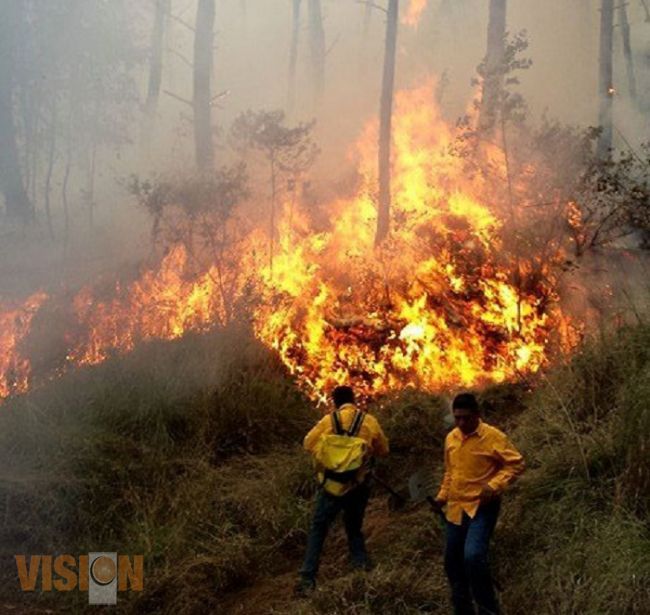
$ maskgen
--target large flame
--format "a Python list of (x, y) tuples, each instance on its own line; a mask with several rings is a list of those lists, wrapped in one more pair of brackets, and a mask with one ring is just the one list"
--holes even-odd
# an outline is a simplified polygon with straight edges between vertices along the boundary
[(132, 350), (137, 343), (151, 339), (163, 339), (168, 340), (178, 338), (188, 331), (203, 331), (223, 320), (222, 307), (215, 274), (212, 268), (200, 275), (187, 280), (187, 252), (180, 246), (175, 246), (163, 259), (158, 269), (147, 271), (138, 279), (125, 288), (116, 287), (116, 296), (108, 301), (97, 300), (90, 287), (84, 289), (73, 299), (74, 310), (85, 334), (69, 353), (67, 359), (76, 364), (98, 364), (114, 353), (123, 353)]
[(263, 301), (255, 316), (255, 332), (265, 343), (276, 349), (296, 378), (316, 399), (337, 383), (350, 382), (368, 396), (410, 386), (431, 390), (496, 382), (538, 369), (545, 362), (550, 330), (559, 314), (550, 314), (546, 305), (548, 289), (537, 288), (526, 292), (513, 286), (506, 260), (500, 257), (502, 223), (494, 211), (479, 200), (485, 188), (478, 179), (466, 179), (460, 159), (450, 153), (455, 133), (439, 117), (433, 104), (433, 83), (420, 88), (399, 94), (396, 99), (392, 185), (392, 236), (379, 251), (374, 247), (375, 218), (377, 122), (368, 126), (357, 145), (362, 181), (357, 197), (330, 205), (332, 229), (318, 233), (292, 228), (285, 220), (280, 229), (282, 255), (261, 271)]
[[(278, 219), (273, 260), (268, 259), (268, 224), (261, 225), (243, 240), (237, 267), (241, 275), (230, 277), (230, 307), (226, 310), (223, 263), (197, 270), (182, 245), (172, 247), (156, 269), (148, 270), (127, 286), (117, 286), (108, 298), (102, 298), (91, 288), (85, 288), (74, 298), (72, 311), (78, 325), (68, 338), (67, 365), (96, 364), (115, 353), (127, 352), (144, 339), (176, 339), (188, 331), (204, 331), (233, 317), (232, 299), (250, 292), (257, 300), (250, 315), (256, 337), (276, 351), (305, 393), (320, 401), (334, 384), (349, 383), (366, 396), (412, 387), (433, 391), (501, 381), (538, 370), (548, 359), (550, 332), (566, 324), (558, 308), (550, 309), (548, 285), (543, 280), (524, 289), (514, 284), (513, 263), (504, 255), (502, 214), (478, 174), (468, 178), (461, 160), (450, 153), (456, 134), (439, 116), (434, 104), (434, 83), (396, 95), (393, 135), (391, 233), (381, 247), (375, 248), (378, 122), (370, 122), (355, 146), (360, 181), (355, 197), (338, 199), (318, 213), (297, 202), (287, 203)], [(30, 371), (28, 360), (18, 352), (19, 343), (28, 335), (31, 318), (47, 297), (37, 293), (20, 308), (0, 312), (0, 399), (27, 390)], [(503, 155), (497, 148), (489, 152), (491, 164), (504, 166)], [(326, 213), (330, 224), (323, 226), (322, 213)]]

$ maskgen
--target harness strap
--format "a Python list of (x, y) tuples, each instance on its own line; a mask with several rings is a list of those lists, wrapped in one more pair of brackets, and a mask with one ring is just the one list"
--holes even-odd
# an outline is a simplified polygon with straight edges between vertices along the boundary
[(345, 432), (342, 426), (339, 414), (337, 410), (331, 413), (332, 421), (332, 428), (333, 432), (337, 435), (343, 435)]
[(356, 436), (359, 432), (361, 428), (365, 415), (361, 410), (357, 409), (349, 430), (348, 430), (347, 434), (350, 436)]

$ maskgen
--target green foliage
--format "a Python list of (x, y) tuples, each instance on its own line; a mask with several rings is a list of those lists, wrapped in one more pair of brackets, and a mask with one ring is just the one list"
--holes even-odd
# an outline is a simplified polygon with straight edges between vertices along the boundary
[(315, 122), (300, 123), (293, 127), (285, 126), (285, 114), (282, 110), (254, 112), (249, 110), (237, 116), (231, 127), (230, 139), (234, 148), (241, 151), (256, 150), (262, 151), (271, 164), (276, 164), (280, 170), (294, 175), (308, 170), (315, 160), (319, 152), (318, 147), (311, 141), (311, 135)]
[(242, 231), (234, 218), (235, 209), (248, 195), (248, 178), (245, 165), (239, 164), (231, 167), (223, 167), (211, 173), (205, 173), (195, 177), (177, 177), (143, 180), (134, 175), (128, 180), (127, 189), (136, 198), (138, 205), (144, 208), (152, 218), (152, 242), (166, 247), (179, 243), (183, 244), (192, 254), (207, 250), (212, 258), (216, 258), (235, 243)]
[[(528, 109), (524, 97), (513, 88), (520, 84), (518, 72), (528, 70), (532, 65), (532, 60), (521, 56), (529, 48), (527, 32), (523, 30), (504, 41), (503, 57), (502, 62), (490, 70), (488, 66), (488, 59), (486, 58), (478, 65), (477, 70), (478, 78), (472, 80), (472, 85), (484, 84), (488, 81), (495, 81), (501, 85), (498, 92), (498, 96), (495, 102), (497, 108), (505, 121), (510, 122), (524, 122), (527, 116)], [(474, 104), (475, 108), (481, 108), (481, 101), (475, 100)], [(493, 126), (489, 126), (490, 131)]]

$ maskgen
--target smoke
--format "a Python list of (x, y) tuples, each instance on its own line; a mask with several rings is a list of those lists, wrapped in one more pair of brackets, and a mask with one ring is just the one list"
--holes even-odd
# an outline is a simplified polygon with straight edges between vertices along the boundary
[[(101, 142), (97, 145), (92, 197), (94, 217), (92, 229), (87, 222), (90, 150), (80, 148), (87, 128), (64, 101), (80, 98), (101, 81), (103, 64), (91, 65), (86, 81), (69, 79), (69, 90), (60, 92), (58, 112), (39, 119), (42, 134), (32, 151), (24, 148), (29, 126), (19, 98), (35, 82), (27, 64), (17, 64), (15, 105), (22, 161), (37, 210), (37, 226), (17, 233), (12, 225), (1, 223), (9, 238), (1, 247), (4, 266), (0, 271), (0, 297), (25, 297), (43, 286), (62, 285), (74, 288), (128, 260), (136, 261), (147, 255), (151, 220), (125, 191), (126, 178), (135, 173), (142, 177), (194, 173), (192, 130), (192, 62), (196, 0), (171, 3), (171, 13), (165, 21), (160, 95), (149, 139), (143, 139), (143, 104), (146, 97), (155, 3), (129, 3), (118, 0), (99, 4), (107, 10), (98, 29), (85, 37), (80, 34), (94, 13), (82, 14), (71, 0), (34, 1), (32, 21), (54, 36), (30, 39), (34, 30), (26, 26), (24, 53), (40, 45), (36, 58), (59, 57), (70, 46), (69, 56), (104, 60), (123, 52), (129, 57), (113, 64), (115, 82), (130, 83), (137, 98), (124, 97), (100, 127), (109, 133), (118, 124), (123, 134), (119, 143)], [(302, 0), (298, 35), (295, 102), (289, 107), (289, 67), (293, 2), (286, 0), (219, 0), (216, 4), (212, 118), (216, 165), (234, 161), (227, 134), (234, 119), (246, 109), (286, 109), (289, 124), (316, 119), (315, 138), (322, 150), (313, 178), (318, 195), (339, 190), (354, 170), (349, 150), (365, 123), (378, 113), (386, 19), (382, 0), (369, 4), (338, 0), (321, 0), (322, 23), (325, 34), (325, 73), (322, 99), (315, 96), (314, 69), (310, 39), (308, 0)], [(546, 114), (563, 122), (585, 126), (596, 124), (599, 16), (599, 0), (520, 0), (508, 2), (508, 33), (527, 30), (532, 67), (521, 73), (519, 89), (530, 106), (533, 119)], [(433, 76), (442, 83), (439, 95), (443, 117), (451, 123), (466, 112), (476, 94), (471, 82), (486, 50), (489, 1), (483, 0), (415, 0), (401, 3), (402, 21), (398, 38), (396, 90), (417, 87)], [(649, 28), (641, 2), (628, 5), (638, 93), (637, 101), (629, 98), (620, 32), (615, 31), (615, 146), (635, 148), (650, 137), (646, 116), (650, 103), (650, 58), (647, 44)], [(48, 238), (44, 207), (49, 128), (57, 132), (50, 197), (55, 239)], [(56, 65), (45, 64), (40, 79), (47, 84), (59, 76)], [(263, 186), (254, 196), (257, 201), (266, 197)], [(68, 222), (64, 221), (64, 199), (68, 202)], [(36, 161), (27, 173), (30, 155)]]

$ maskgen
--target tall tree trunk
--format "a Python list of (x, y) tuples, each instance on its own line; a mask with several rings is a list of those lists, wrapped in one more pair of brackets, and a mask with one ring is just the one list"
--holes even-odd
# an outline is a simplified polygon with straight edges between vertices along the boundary
[(86, 198), (88, 210), (88, 222), (90, 230), (94, 228), (94, 215), (95, 203), (94, 199), (95, 195), (95, 175), (96, 165), (97, 143), (94, 137), (91, 146), (87, 178)]
[(321, 101), (324, 90), (325, 70), (325, 36), (322, 18), (321, 4), (320, 0), (309, 0), (309, 21), (310, 43), (311, 58), (313, 78), (314, 95), (315, 105)]
[[(72, 142), (71, 129), (68, 128), (64, 174), (61, 190), (62, 203), (63, 207), (64, 226), (63, 233), (63, 250), (64, 258), (67, 258), (70, 234), (70, 222), (68, 196), (68, 184), (72, 163)], [(70, 122), (72, 119), (71, 115)]]
[(215, 0), (199, 0), (197, 8), (194, 43), (193, 93), (195, 155), (197, 167), (201, 172), (212, 168), (214, 158), (212, 138), (211, 113), (211, 80), (213, 64), (213, 33), (215, 14)]
[(273, 268), (275, 245), (276, 230), (275, 226), (276, 210), (276, 195), (277, 189), (276, 184), (277, 180), (276, 173), (276, 164), (275, 155), (271, 153), (270, 160), (271, 197), (270, 226), (269, 252), (270, 275), (273, 276)]
[(613, 32), (614, 10), (614, 0), (602, 0), (601, 11), (600, 46), (600, 53), (599, 66), (600, 70), (599, 91), (599, 125), (602, 130), (598, 144), (598, 155), (602, 158), (608, 157), (612, 146), (613, 136), (613, 98), (614, 94), (613, 79)]
[(359, 38), (358, 67), (359, 79), (362, 79), (367, 70), (368, 58), (369, 54), (368, 49), (368, 35), (372, 21), (373, 5), (369, 2), (365, 5), (361, 25), (361, 35)]
[(21, 0), (10, 0), (3, 5), (2, 17), (0, 19), (0, 144), (0, 186), (5, 198), (7, 214), (9, 218), (26, 222), (33, 219), (33, 207), (25, 188), (19, 160), (19, 154), (16, 137), (13, 98), (14, 46), (17, 42), (17, 32), (20, 25)]
[(631, 41), (631, 31), (628, 16), (626, 3), (622, 1), (618, 8), (620, 25), (623, 44), (623, 49), (626, 66), (629, 94), (632, 101), (636, 101), (637, 95), (637, 89)]
[(369, 1), (365, 6), (363, 20), (363, 24), (362, 26), (364, 41), (367, 36), (370, 26), (372, 19), (373, 6)]
[(490, 0), (487, 48), (482, 100), (480, 111), (479, 126), (482, 130), (492, 130), (496, 125), (500, 109), (500, 102), (503, 86), (503, 67), (505, 48), (507, 0)]
[(378, 167), (379, 191), (377, 229), (375, 239), (375, 245), (380, 244), (388, 234), (390, 226), (391, 190), (391, 132), (397, 36), (398, 28), (399, 0), (389, 0), (387, 19), (384, 62), (380, 108), (380, 127), (379, 134)]
[(31, 202), (35, 204), (35, 171), (38, 145), (36, 142), (37, 126), (36, 128), (37, 116), (35, 112), (35, 88), (28, 89), (23, 87), (19, 92), (19, 104), (21, 121), (16, 123), (16, 127), (21, 126), (22, 131), (17, 138), (18, 142), (22, 142), (22, 160), (18, 160), (23, 171), (23, 179), (26, 193)]
[(293, 0), (291, 46), (290, 44), (289, 64), (288, 87), (288, 109), (290, 113), (294, 110), (295, 98), (296, 70), (299, 39), (300, 27), (300, 20), (301, 0)]
[(51, 194), (51, 180), (54, 167), (56, 151), (56, 145), (57, 107), (57, 101), (53, 98), (50, 122), (50, 129), (47, 168), (46, 172), (44, 190), (44, 201), (47, 227), (51, 239), (54, 240), (54, 233), (52, 221), (50, 200)]
[(161, 88), (163, 65), (163, 47), (164, 33), (166, 17), (170, 11), (171, 0), (156, 0), (154, 23), (151, 35), (151, 39), (149, 55), (149, 72), (147, 96), (145, 106), (145, 113), (150, 118), (155, 114), (157, 107)]

